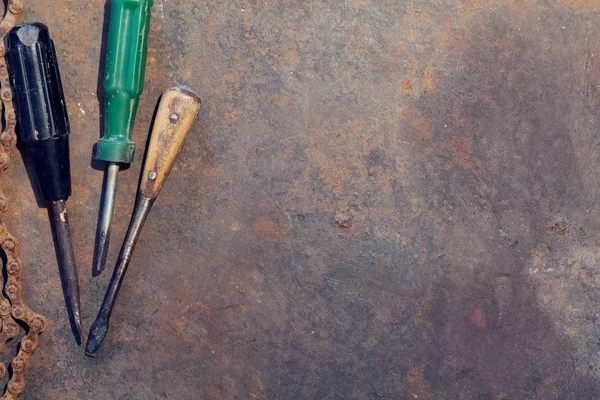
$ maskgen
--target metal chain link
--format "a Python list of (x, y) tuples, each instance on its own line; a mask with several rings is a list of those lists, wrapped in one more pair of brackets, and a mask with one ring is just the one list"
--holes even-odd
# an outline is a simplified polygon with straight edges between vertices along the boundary
[[(12, 375), (9, 381), (4, 394), (0, 399), (16, 399), (19, 394), (23, 392), (25, 384), (24, 374), (33, 351), (37, 348), (39, 334), (47, 328), (48, 322), (46, 317), (32, 311), (24, 302), (22, 298), (21, 277), (23, 264), (19, 257), (19, 246), (15, 237), (9, 233), (2, 219), (8, 207), (1, 183), (2, 179), (2, 173), (9, 167), (12, 152), (17, 140), (15, 131), (16, 123), (16, 114), (13, 107), (11, 90), (7, 65), (5, 58), (6, 52), (4, 44), (4, 38), (16, 24), (18, 16), (23, 12), (24, 6), (23, 0), (8, 0), (8, 5), (4, 17), (0, 22), (0, 99), (3, 107), (4, 129), (0, 135), (0, 246), (6, 255), (6, 280), (3, 294), (0, 290), (0, 351), (4, 348), (6, 342), (17, 337), (19, 333), (19, 326), (15, 320), (21, 321), (26, 327), (27, 334), (21, 340), (18, 353), (11, 363)], [(0, 378), (6, 374), (8, 368), (0, 362)]]

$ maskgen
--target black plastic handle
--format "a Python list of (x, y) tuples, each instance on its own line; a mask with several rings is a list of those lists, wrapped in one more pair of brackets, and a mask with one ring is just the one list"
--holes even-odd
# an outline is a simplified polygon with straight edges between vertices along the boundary
[(69, 147), (68, 135), (70, 131), (69, 122), (54, 44), (50, 37), (48, 28), (40, 23), (18, 25), (8, 34), (8, 58), (14, 97), (14, 104), (19, 125), (18, 130), (19, 141), (28, 148), (35, 168), (42, 194), (45, 200), (51, 201), (66, 200), (71, 194)]

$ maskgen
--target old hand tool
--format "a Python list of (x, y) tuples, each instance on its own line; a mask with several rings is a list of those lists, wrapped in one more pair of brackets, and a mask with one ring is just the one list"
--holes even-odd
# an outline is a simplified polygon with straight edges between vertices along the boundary
[[(16, 237), (12, 235), (5, 223), (6, 213), (9, 206), (9, 201), (3, 189), (20, 184), (6, 178), (5, 171), (11, 166), (12, 155), (17, 138), (15, 131), (17, 122), (13, 102), (8, 66), (6, 58), (5, 38), (16, 23), (24, 9), (24, 4), (22, 0), (9, 0), (3, 17), (0, 22), (0, 79), (1, 95), (0, 114), (3, 118), (4, 124), (0, 137), (0, 245), (5, 255), (3, 274), (4, 278), (4, 291), (0, 290), (0, 349), (5, 353), (10, 352), (9, 347), (5, 346), (6, 342), (17, 337), (20, 332), (20, 324), (28, 333), (21, 339), (18, 352), (11, 361), (12, 374), (9, 381), (4, 387), (4, 394), (1, 399), (14, 399), (25, 390), (25, 373), (32, 360), (32, 356), (39, 343), (39, 335), (48, 327), (48, 322), (45, 316), (36, 313), (24, 302), (22, 294), (25, 283), (23, 279), (24, 264), (20, 257), (21, 247)], [(0, 377), (4, 376), (9, 370), (4, 363), (0, 362)], [(40, 287), (34, 287), (29, 291), (32, 295), (39, 291)], [(11, 204), (12, 209), (18, 208), (18, 204)]]
[(166, 179), (199, 111), (200, 99), (191, 89), (181, 86), (177, 86), (164, 93), (159, 105), (148, 147), (135, 207), (126, 237), (122, 246), (118, 260), (100, 310), (98, 315), (90, 330), (86, 347), (86, 355), (95, 356), (103, 341), (108, 329), (109, 320), (135, 246), (145, 220)]
[(40, 23), (19, 25), (8, 36), (8, 56), (15, 99), (15, 107), (20, 126), (19, 133), (19, 140), (30, 155), (34, 167), (42, 197), (50, 203), (51, 219), (55, 234), (59, 267), (68, 314), (77, 343), (81, 345), (81, 324), (79, 284), (65, 202), (71, 194), (70, 162), (69, 155), (69, 123), (54, 45), (46, 26)]
[(93, 262), (93, 273), (96, 277), (102, 272), (106, 259), (110, 236), (110, 231), (115, 201), (120, 163), (128, 164), (134, 161), (135, 143), (131, 140), (139, 99), (143, 89), (150, 19), (153, 0), (112, 0), (109, 27), (106, 64), (104, 80), (105, 102), (105, 134), (97, 143), (95, 159), (108, 162), (97, 228)]

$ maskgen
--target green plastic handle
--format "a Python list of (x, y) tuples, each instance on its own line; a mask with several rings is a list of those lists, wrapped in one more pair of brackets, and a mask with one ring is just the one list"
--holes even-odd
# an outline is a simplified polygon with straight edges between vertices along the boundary
[(140, 96), (143, 90), (151, 11), (154, 0), (112, 0), (104, 84), (106, 108), (105, 133), (103, 138), (99, 140), (96, 151), (96, 159), (109, 162), (130, 163), (134, 161), (135, 143), (131, 140), (134, 123)]

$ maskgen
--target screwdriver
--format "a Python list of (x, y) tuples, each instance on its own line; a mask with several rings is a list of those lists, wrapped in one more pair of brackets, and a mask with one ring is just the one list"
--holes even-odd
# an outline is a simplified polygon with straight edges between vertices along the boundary
[(139, 235), (150, 210), (161, 190), (180, 150), (193, 125), (200, 107), (200, 99), (190, 88), (183, 86), (177, 86), (166, 91), (160, 101), (148, 146), (137, 197), (136, 205), (131, 220), (122, 248), (108, 288), (98, 315), (90, 330), (85, 351), (88, 356), (95, 356), (100, 347), (106, 335), (111, 314)]
[(70, 129), (68, 117), (54, 44), (50, 37), (48, 28), (40, 23), (18, 25), (8, 34), (8, 58), (12, 85), (14, 90), (15, 108), (19, 125), (19, 141), (31, 158), (42, 197), (50, 203), (50, 218), (55, 236), (59, 269), (70, 323), (78, 345), (81, 344), (81, 322), (79, 284), (65, 202), (71, 194), (70, 160), (69, 155), (69, 137)]
[(104, 80), (105, 104), (105, 134), (97, 143), (95, 159), (108, 162), (100, 208), (93, 259), (93, 276), (99, 275), (104, 268), (108, 248), (117, 187), (117, 182), (121, 164), (130, 164), (134, 159), (135, 144), (131, 139), (140, 96), (143, 90), (151, 9), (154, 0), (112, 0), (109, 27), (106, 64)]

